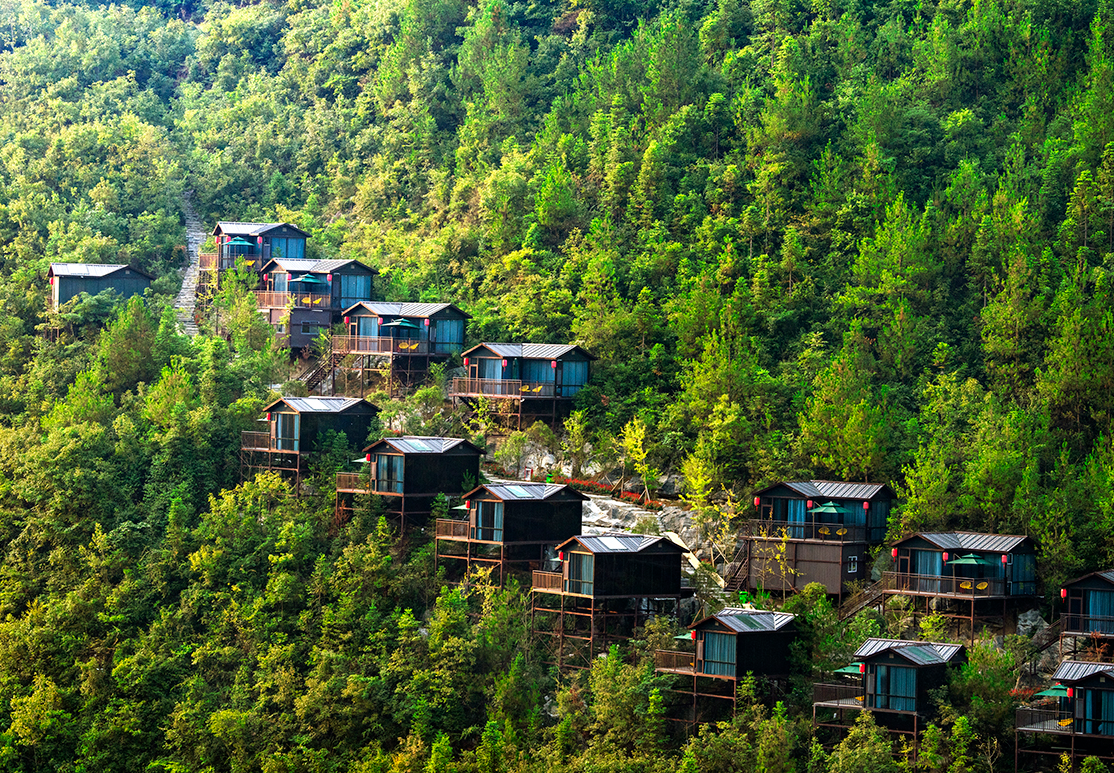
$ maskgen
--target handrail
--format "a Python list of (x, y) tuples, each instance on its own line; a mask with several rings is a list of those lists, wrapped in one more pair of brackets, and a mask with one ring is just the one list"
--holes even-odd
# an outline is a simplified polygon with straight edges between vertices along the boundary
[(336, 490), (347, 492), (368, 492), (369, 488), (368, 481), (368, 476), (364, 473), (340, 472), (336, 474)]
[(654, 650), (655, 669), (691, 673), (696, 673), (696, 653), (674, 650)]
[(563, 574), (560, 572), (550, 572), (535, 570), (532, 573), (532, 589), (536, 591), (554, 591), (561, 592), (563, 585)]
[(829, 683), (813, 683), (813, 704), (852, 701), (861, 706), (865, 704), (865, 692), (862, 685), (833, 684)]
[(521, 380), (509, 379), (453, 378), (450, 393), (460, 395), (475, 395), (505, 397), (554, 397), (556, 393), (556, 385), (552, 382), (526, 382)]
[(440, 518), (436, 520), (435, 529), (435, 537), (460, 538), (467, 539), (469, 535), (470, 524), (468, 520), (446, 519)]
[(348, 353), (353, 352), (411, 354), (427, 354), (429, 350), (429, 342), (424, 340), (381, 337), (341, 335), (332, 337), (332, 344), (334, 352)]
[(214, 270), (218, 268), (218, 253), (199, 253), (198, 256), (200, 270)]
[(866, 541), (867, 531), (866, 526), (816, 522), (812, 521), (798, 522), (764, 519), (750, 519), (743, 523), (743, 536), (762, 539), (780, 539), (784, 537), (791, 539), (804, 539), (840, 543)]
[(1087, 634), (1094, 632), (1101, 634), (1114, 634), (1114, 616), (1089, 614), (1090, 613), (1070, 613), (1066, 610), (1061, 613), (1060, 621), (1063, 627), (1063, 631), (1068, 633)]
[(296, 308), (319, 309), (330, 309), (331, 296), (327, 294), (278, 292), (258, 290), (254, 292), (259, 308), (286, 308), (290, 306)]
[(294, 453), (298, 453), (298, 438), (274, 437), (269, 432), (241, 431), (241, 449), (246, 450), (278, 451)]
[(1006, 595), (1006, 581), (1001, 578), (971, 578), (959, 576), (927, 575), (897, 572), (884, 572), (883, 577), (892, 576), (893, 589), (915, 593), (922, 593), (980, 598)]

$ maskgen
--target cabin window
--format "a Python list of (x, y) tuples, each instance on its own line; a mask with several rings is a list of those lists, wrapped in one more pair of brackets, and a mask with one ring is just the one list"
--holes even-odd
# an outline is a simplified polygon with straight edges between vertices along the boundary
[(735, 676), (736, 666), (736, 637), (728, 634), (709, 631), (704, 633), (703, 662), (703, 673), (711, 675)]
[(302, 322), (300, 325), (300, 330), (302, 335), (311, 336), (317, 336), (321, 330), (328, 326), (313, 322)]
[(480, 372), (479, 377), (485, 379), (502, 380), (502, 367), (500, 359), (488, 358), (480, 358), (479, 363)]
[(566, 582), (566, 592), (584, 595), (592, 595), (593, 591), (594, 565), (594, 556), (589, 554), (573, 552), (569, 554), (568, 569), (568, 578)]
[(1114, 735), (1114, 691), (1093, 689), (1086, 689), (1083, 696), (1076, 699), (1082, 701), (1083, 705), (1084, 733), (1100, 735)]
[(561, 394), (565, 397), (571, 397), (578, 393), (588, 380), (589, 362), (585, 361), (563, 361), (562, 366), (562, 383)]
[(462, 349), (464, 338), (464, 319), (440, 319), (431, 321), (431, 339), (434, 343), (434, 351), (440, 353), (451, 353)]
[(886, 709), (911, 712), (916, 710), (916, 669), (910, 667), (879, 665), (876, 670), (876, 681), (872, 704), (872, 708)]
[(298, 452), (299, 448), (299, 415), (294, 413), (277, 413), (274, 424), (275, 446), (278, 450)]
[(481, 501), (476, 503), (472, 539), (493, 542), (503, 542), (503, 515), (504, 507), (502, 502), (493, 502)]
[(857, 574), (859, 570), (859, 556), (852, 556), (848, 558), (848, 563), (847, 574)]
[(404, 473), (404, 457), (398, 455), (378, 454), (376, 465), (376, 491), (383, 492), (403, 493)]
[(522, 381), (532, 383), (551, 383), (555, 381), (556, 369), (553, 368), (550, 360), (523, 360), (521, 368), (522, 372)]
[(1010, 595), (1033, 595), (1037, 593), (1035, 578), (1035, 554), (1013, 554), (1012, 573), (1012, 586), (1010, 590)]
[(271, 274), (272, 282), (272, 290), (275, 292), (288, 292), (288, 274), (284, 271)]
[[(1083, 595), (1086, 600), (1087, 625), (1084, 632), (1114, 633), (1114, 591), (1098, 590), (1086, 590)], [(1110, 717), (1114, 721), (1114, 714)]]
[(285, 335), (287, 332), (287, 325), (284, 323), (277, 323), (274, 327), (276, 334), (281, 335)]
[(358, 302), (371, 300), (371, 294), (372, 277), (368, 275), (340, 275), (340, 292), (341, 306), (345, 308)]
[[(807, 504), (805, 500), (789, 500), (787, 503), (787, 520), (791, 524), (788, 530), (788, 537), (795, 539), (803, 539), (805, 536), (805, 527)], [(777, 500), (783, 502), (786, 500)]]
[(305, 240), (302, 238), (289, 238), (282, 237), (271, 239), (271, 258), (298, 259), (304, 258), (305, 250)]

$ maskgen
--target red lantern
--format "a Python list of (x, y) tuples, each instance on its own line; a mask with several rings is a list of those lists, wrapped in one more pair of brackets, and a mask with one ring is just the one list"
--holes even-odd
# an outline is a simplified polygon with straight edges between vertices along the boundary
[(565, 556), (564, 555), (564, 551), (560, 551), (559, 550), (558, 557), (560, 561), (564, 561)]
[(257, 238), (257, 244), (262, 245), (263, 243), (263, 238), (264, 237), (260, 236), (258, 237)]
[(266, 417), (267, 421), (271, 421), (272, 420), (272, 416), (271, 412), (266, 413)]
[(947, 563), (948, 559), (948, 554), (947, 552), (943, 552), (942, 556), (943, 562)]
[(864, 510), (869, 510), (869, 502), (865, 501), (864, 501), (862, 506)]
[(1004, 554), (1001, 557), (1001, 562), (1003, 565), (1007, 564), (1007, 556), (1008, 555)]
[(366, 454), (365, 459), (366, 462), (369, 463), (372, 461), (372, 456), (370, 452)]
[(345, 316), (344, 319), (344, 323), (347, 324), (345, 325), (350, 324), (350, 316)]
[(333, 276), (330, 272), (330, 274), (327, 274), (327, 281), (331, 282), (333, 280)]
[(694, 642), (696, 639), (696, 632), (697, 631), (693, 630), (689, 633), (691, 633), (691, 638)]
[(507, 367), (507, 361), (506, 359), (502, 359), (502, 367)]
[(378, 320), (378, 324), (382, 325), (386, 323), (385, 322), (384, 318), (380, 317)]
[(470, 358), (467, 357), (463, 358), (463, 364), (466, 368), (467, 367), (469, 363), (469, 359)]
[(891, 552), (892, 558), (896, 559), (898, 556), (898, 550), (895, 546), (895, 548), (893, 548)]
[(756, 509), (760, 507), (760, 503), (761, 503), (760, 497), (755, 496), (754, 501), (754, 505)]
[(866, 672), (866, 667), (864, 662), (863, 664), (859, 664), (859, 670), (860, 674), (865, 674)]
[(1070, 687), (1068, 688), (1067, 689), (1067, 697), (1069, 698), (1073, 698), (1074, 696), (1074, 689)]
[(52, 285), (54, 284), (54, 278), (53, 276), (49, 278), (49, 284)]
[(430, 325), (430, 319), (426, 318), (425, 320), (424, 318), (424, 325), (427, 327), (431, 326)]
[(1067, 592), (1066, 588), (1061, 588), (1060, 595), (1061, 599), (1066, 599), (1067, 593)]
[(558, 361), (554, 360), (552, 361), (551, 362), (551, 369), (556, 369), (557, 367), (557, 362)]
[(813, 509), (814, 505), (814, 504), (813, 500), (807, 500), (806, 505), (808, 509)]

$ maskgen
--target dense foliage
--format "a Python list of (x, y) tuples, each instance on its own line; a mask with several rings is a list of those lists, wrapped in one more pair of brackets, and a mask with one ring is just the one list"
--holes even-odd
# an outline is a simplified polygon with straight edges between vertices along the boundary
[[(238, 431), (249, 428), (285, 366), (250, 304), (223, 299), (232, 341), (180, 338), (165, 299), (177, 289), (182, 193), (212, 219), (286, 219), (310, 230), (314, 255), (361, 258), (381, 271), (386, 298), (454, 301), (472, 314), (471, 340), (578, 341), (601, 358), (561, 442), (575, 477), (622, 444), (622, 427), (645, 427), (645, 469), (683, 470), (697, 499), (803, 475), (892, 482), (904, 497), (891, 531), (966, 527), (1033, 534), (1047, 585), (1114, 561), (1114, 9), (1107, 1), (609, 0), (389, 0), (84, 4), (24, 0), (0, 6), (0, 769), (14, 770), (564, 770), (888, 770), (877, 729), (865, 721), (831, 757), (811, 745), (796, 692), (785, 708), (752, 708), (687, 745), (670, 745), (660, 717), (662, 688), (636, 649), (613, 654), (579, 679), (554, 680), (525, 634), (523, 594), (514, 589), (441, 590), (426, 545), (394, 536), (369, 505), (348, 525), (334, 524), (324, 462), (316, 495), (300, 501), (271, 477), (236, 487)], [(983, 653), (983, 668), (954, 684), (926, 771), (996, 766), (1012, 666)], [(44, 272), (49, 261), (129, 262), (159, 275), (148, 305), (85, 297), (61, 314), (46, 314)], [(813, 626), (802, 664), (835, 662), (850, 645), (820, 598), (796, 601)], [(436, 429), (436, 393), (391, 409), (425, 411), (415, 425)], [(362, 438), (337, 439), (329, 459), (343, 459)]]

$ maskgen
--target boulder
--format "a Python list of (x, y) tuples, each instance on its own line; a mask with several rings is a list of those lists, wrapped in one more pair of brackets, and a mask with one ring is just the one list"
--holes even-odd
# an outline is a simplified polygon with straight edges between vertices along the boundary
[(1037, 609), (1031, 609), (1019, 614), (1017, 622), (1017, 634), (1032, 637), (1048, 626), (1048, 624), (1043, 618)]

